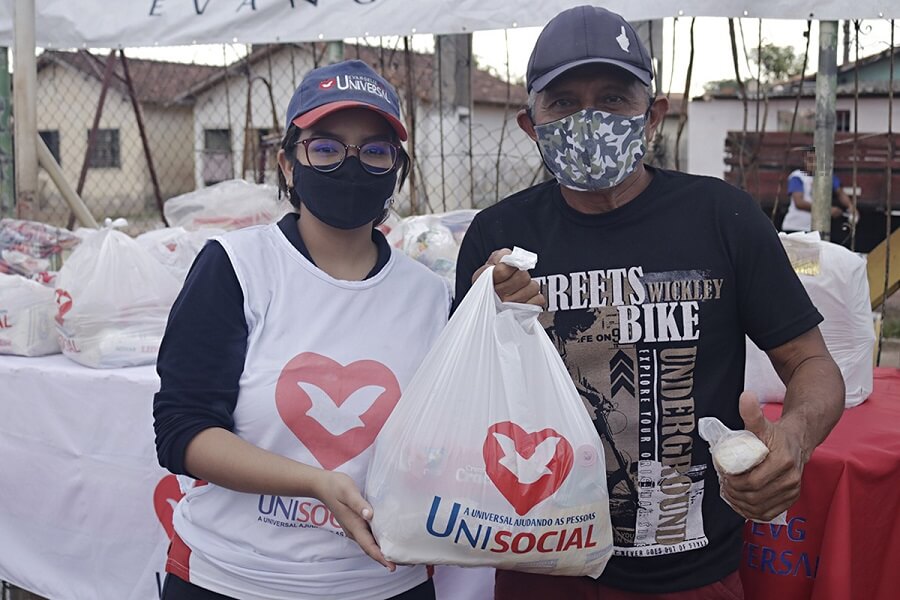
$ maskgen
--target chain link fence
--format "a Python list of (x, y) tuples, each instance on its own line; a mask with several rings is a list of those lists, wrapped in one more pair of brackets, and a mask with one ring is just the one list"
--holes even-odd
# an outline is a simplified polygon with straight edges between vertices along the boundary
[[(541, 179), (543, 171), (536, 148), (515, 123), (516, 112), (526, 104), (524, 85), (475, 65), (469, 58), (470, 36), (446, 36), (412, 49), (411, 38), (361, 39), (353, 42), (169, 48), (154, 55), (172, 55), (170, 60), (136, 58), (134, 50), (45, 50), (38, 55), (37, 115), (40, 135), (95, 218), (127, 217), (132, 234), (163, 226), (161, 206), (171, 197), (233, 178), (272, 184), (276, 183), (276, 157), (284, 127), (284, 110), (294, 89), (309, 69), (343, 58), (360, 58), (382, 73), (398, 90), (410, 137), (406, 145), (415, 167), (394, 205), (402, 215), (440, 212), (462, 208), (482, 208)], [(37, 202), (22, 217), (62, 226), (74, 224), (68, 207), (51, 180), (42, 171)]]

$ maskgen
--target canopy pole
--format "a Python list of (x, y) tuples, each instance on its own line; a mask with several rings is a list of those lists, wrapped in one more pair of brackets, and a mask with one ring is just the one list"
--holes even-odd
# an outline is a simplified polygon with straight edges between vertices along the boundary
[(816, 80), (816, 109), (814, 143), (816, 150), (816, 171), (813, 184), (812, 229), (818, 231), (824, 240), (830, 240), (831, 218), (831, 202), (833, 187), (833, 167), (836, 118), (835, 113), (836, 98), (838, 21), (819, 21), (819, 50), (818, 73)]

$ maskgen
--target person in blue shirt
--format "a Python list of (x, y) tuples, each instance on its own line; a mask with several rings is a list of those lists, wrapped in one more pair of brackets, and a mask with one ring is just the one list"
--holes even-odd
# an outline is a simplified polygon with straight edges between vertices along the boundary
[[(807, 232), (811, 230), (811, 211), (813, 199), (813, 181), (816, 163), (815, 148), (811, 146), (806, 149), (804, 169), (797, 169), (790, 173), (788, 180), (788, 192), (790, 199), (788, 210), (783, 221), (781, 229), (787, 233), (801, 231)], [(852, 202), (842, 189), (838, 177), (833, 174), (833, 194), (840, 206), (832, 205), (831, 210), (832, 219), (840, 217), (846, 212), (850, 214), (852, 219), (858, 219), (858, 213), (854, 208)]]

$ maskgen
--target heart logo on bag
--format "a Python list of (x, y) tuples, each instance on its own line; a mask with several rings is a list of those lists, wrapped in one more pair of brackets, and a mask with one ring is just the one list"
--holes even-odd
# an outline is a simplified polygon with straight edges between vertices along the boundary
[(170, 474), (160, 479), (155, 488), (153, 496), (153, 501), (156, 514), (160, 522), (166, 533), (168, 539), (172, 539), (174, 534), (173, 523), (174, 508), (184, 495), (181, 490), (176, 475)]
[(55, 290), (56, 298), (56, 302), (58, 306), (58, 311), (54, 318), (60, 324), (64, 324), (64, 315), (71, 310), (73, 303), (71, 295), (65, 290), (59, 288)]
[(523, 516), (535, 506), (555, 493), (566, 479), (572, 469), (574, 458), (571, 444), (555, 430), (548, 428), (535, 432), (529, 433), (511, 421), (497, 422), (489, 428), (483, 446), (483, 455), (487, 474), (498, 490), (514, 508), (517, 514)]
[(279, 415), (290, 430), (309, 450), (323, 468), (333, 470), (354, 458), (370, 447), (400, 398), (400, 385), (391, 370), (381, 363), (370, 360), (356, 361), (345, 366), (327, 357), (314, 353), (302, 353), (290, 360), (283, 369), (276, 384), (275, 401)]

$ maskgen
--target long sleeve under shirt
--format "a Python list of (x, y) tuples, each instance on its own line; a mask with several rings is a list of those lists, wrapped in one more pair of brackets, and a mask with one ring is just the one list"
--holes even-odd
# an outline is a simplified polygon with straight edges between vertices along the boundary
[[(245, 317), (243, 293), (225, 249), (216, 242), (209, 242), (199, 253), (171, 310), (165, 334), (160, 347), (157, 364), (162, 387), (154, 398), (153, 410), (158, 462), (173, 473), (190, 475), (185, 468), (185, 450), (195, 435), (208, 428), (219, 427), (232, 431), (234, 425), (232, 416), (238, 397), (240, 380), (247, 350), (248, 330)], [(314, 262), (300, 235), (297, 226), (299, 215), (291, 212), (278, 222), (280, 230), (296, 249), (310, 262)], [(372, 238), (378, 249), (378, 261), (366, 278), (372, 278), (386, 265), (392, 250), (379, 230), (373, 230)]]

